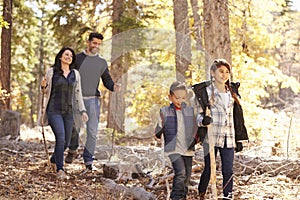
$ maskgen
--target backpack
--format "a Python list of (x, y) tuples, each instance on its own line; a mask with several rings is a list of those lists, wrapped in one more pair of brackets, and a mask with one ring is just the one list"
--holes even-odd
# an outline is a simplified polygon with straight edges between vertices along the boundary
[[(244, 122), (243, 111), (241, 105), (235, 102), (234, 101), (233, 115), (235, 134), (235, 139), (237, 146), (237, 148), (241, 148), (242, 150), (242, 143), (237, 141), (245, 140), (249, 140), (246, 127), (245, 128)], [(212, 81), (206, 81), (193, 85), (192, 88), (199, 103), (204, 113), (203, 114), (205, 117), (206, 113), (206, 108), (210, 108), (208, 96), (206, 89), (206, 87), (210, 85)], [(198, 137), (202, 144), (207, 134), (207, 127), (198, 127), (197, 133), (197, 137)], [(231, 82), (231, 87), (234, 93), (240, 98), (242, 98), (241, 97), (238, 91), (240, 84), (239, 82)]]

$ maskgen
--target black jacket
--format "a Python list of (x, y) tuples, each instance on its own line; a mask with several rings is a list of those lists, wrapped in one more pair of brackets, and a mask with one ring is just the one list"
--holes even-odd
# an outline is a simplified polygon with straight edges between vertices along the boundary
[[(247, 130), (244, 124), (244, 120), (243, 111), (241, 105), (235, 102), (234, 101), (233, 115), (234, 123), (235, 135), (235, 139), (236, 141), (245, 140), (249, 140), (247, 132)], [(210, 85), (211, 83), (210, 81), (206, 81), (198, 84), (193, 85), (192, 88), (198, 101), (204, 112), (203, 115), (205, 116), (206, 107), (209, 107), (209, 103), (208, 96), (206, 89), (206, 87)], [(198, 127), (198, 131), (197, 135), (202, 143), (205, 137), (206, 137), (207, 131), (207, 127)], [(233, 83), (235, 82), (231, 82), (231, 87), (234, 93), (240, 98), (240, 95), (238, 91), (240, 84), (239, 82)]]

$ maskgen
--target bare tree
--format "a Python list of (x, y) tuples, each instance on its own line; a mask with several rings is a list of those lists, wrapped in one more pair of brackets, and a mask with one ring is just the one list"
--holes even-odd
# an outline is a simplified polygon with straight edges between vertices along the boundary
[[(10, 27), (8, 28), (3, 27), (2, 29), (1, 42), (1, 59), (0, 74), (1, 80), (0, 78), (0, 83), (3, 89), (5, 89), (9, 94), (10, 92), (10, 82), (11, 62), (11, 45), (12, 25), (12, 0), (4, 0), (3, 3), (3, 19), (7, 22), (9, 23)], [(5, 108), (8, 109), (10, 108), (10, 99), (6, 97), (5, 102)]]
[(187, 0), (173, 0), (174, 25), (175, 26), (176, 36), (176, 56), (175, 60), (176, 66), (176, 76), (177, 80), (181, 81), (185, 81), (185, 79), (191, 77), (191, 73), (188, 72), (188, 69), (191, 62), (191, 46), (190, 31), (189, 27), (188, 8), (188, 4)]

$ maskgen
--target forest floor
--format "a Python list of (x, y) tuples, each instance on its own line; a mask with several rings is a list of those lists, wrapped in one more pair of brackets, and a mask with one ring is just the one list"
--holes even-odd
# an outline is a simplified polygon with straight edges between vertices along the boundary
[[(104, 124), (100, 129), (94, 165), (101, 170), (95, 172), (82, 175), (84, 169), (83, 160), (80, 156), (71, 164), (65, 164), (65, 169), (71, 179), (63, 181), (58, 181), (55, 174), (48, 165), (48, 158), (53, 151), (55, 143), (55, 139), (49, 127), (45, 127), (45, 135), (47, 143), (48, 155), (46, 154), (40, 127), (29, 128), (21, 125), (20, 136), (16, 139), (6, 137), (0, 138), (0, 200), (9, 200), (39, 199), (62, 200), (128, 200), (132, 199), (141, 200), (153, 199), (168, 200), (172, 184), (172, 169), (168, 167), (167, 160), (156, 157), (162, 154), (158, 144), (151, 135), (152, 130), (142, 130), (143, 134), (130, 132), (134, 137), (116, 139), (123, 142), (116, 143), (111, 141), (111, 133), (104, 129)], [(300, 96), (287, 108), (279, 110), (276, 115), (272, 112), (263, 120), (255, 119), (257, 132), (250, 134), (250, 142), (244, 144), (244, 148), (242, 152), (235, 154), (234, 165), (234, 199), (263, 200), (300, 200), (300, 139), (299, 135), (300, 125)], [(136, 178), (121, 175), (118, 179), (109, 179), (104, 172), (104, 166), (112, 163), (106, 162), (109, 149), (124, 149), (125, 154), (118, 153), (118, 159), (128, 158), (133, 159), (131, 164), (135, 166), (141, 162), (146, 167), (141, 170), (147, 175)], [(198, 144), (193, 162), (192, 178), (187, 200), (198, 200), (197, 186), (204, 166), (202, 147)], [(217, 177), (216, 177), (218, 196), (222, 200), (222, 179), (219, 155), (217, 160)], [(212, 199), (210, 185), (206, 197)], [(79, 149), (79, 155), (81, 155), (84, 142), (83, 140)], [(142, 135), (148, 135), (147, 139), (136, 139)], [(128, 156), (127, 152), (137, 154)], [(144, 194), (140, 197), (136, 194)]]
[[(81, 157), (77, 159), (71, 164), (66, 164), (65, 168), (70, 177), (68, 181), (60, 181), (56, 180), (56, 175), (49, 169), (42, 138), (42, 134), (36, 129), (28, 129), (22, 132), (20, 138), (16, 140), (5, 138), (0, 138), (0, 199), (69, 199), (94, 199), (105, 200), (134, 199), (129, 197), (122, 197), (122, 194), (116, 194), (116, 186), (112, 189), (105, 188), (104, 179), (102, 171), (83, 175), (80, 174), (84, 168)], [(236, 154), (234, 169), (234, 191), (235, 199), (296, 199), (300, 199), (300, 162), (298, 161), (300, 156), (300, 148), (296, 149), (293, 153), (293, 157), (288, 158), (281, 153), (277, 143), (270, 147), (269, 154), (262, 153), (261, 149), (266, 149), (263, 145), (253, 144), (250, 143), (241, 153)], [(167, 179), (163, 179), (165, 174), (157, 173), (150, 176), (156, 181), (152, 188), (146, 187), (151, 180), (149, 176), (125, 181), (119, 181), (118, 184), (129, 188), (136, 187), (143, 188), (147, 191), (153, 193), (156, 199), (166, 200), (170, 190), (172, 176)], [(195, 155), (191, 185), (187, 199), (190, 200), (198, 199), (197, 192), (197, 187), (203, 166), (203, 161), (199, 155)], [(46, 133), (46, 137), (48, 144), (49, 153), (53, 152), (54, 144), (54, 139), (52, 133)], [(222, 179), (219, 167), (217, 168), (217, 187), (219, 194), (222, 191), (221, 184)], [(166, 168), (165, 171), (168, 176), (172, 173), (172, 169)], [(94, 165), (101, 169), (101, 163), (96, 160)], [(202, 151), (202, 147), (198, 147), (198, 152)], [(206, 198), (210, 197), (209, 191)]]

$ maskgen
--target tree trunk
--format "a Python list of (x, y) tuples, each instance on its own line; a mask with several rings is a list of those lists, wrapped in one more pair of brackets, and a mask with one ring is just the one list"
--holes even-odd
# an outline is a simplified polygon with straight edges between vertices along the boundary
[[(109, 94), (109, 100), (107, 126), (109, 128), (115, 129), (118, 132), (124, 132), (125, 109), (124, 92), (126, 91), (127, 77), (126, 73), (123, 73), (126, 71), (123, 59), (123, 56), (118, 56), (122, 50), (118, 49), (124, 46), (119, 42), (123, 42), (116, 35), (122, 31), (117, 26), (113, 26), (112, 33), (113, 33), (112, 42), (112, 56), (110, 72), (112, 77), (114, 81), (122, 84), (122, 89), (120, 93), (114, 92)], [(113, 14), (112, 16), (113, 24), (117, 24), (121, 21), (121, 17), (124, 12), (124, 6), (125, 0), (113, 0)]]
[(187, 0), (173, 0), (174, 25), (175, 26), (176, 36), (176, 55), (175, 59), (176, 67), (176, 77), (178, 81), (180, 81), (184, 82), (186, 79), (191, 77), (191, 73), (187, 71), (191, 62), (191, 46), (190, 31), (189, 27), (188, 8), (188, 4)]
[(231, 64), (232, 60), (231, 59), (231, 46), (229, 28), (228, 0), (204, 0), (204, 42), (206, 53), (211, 57), (206, 59), (207, 78), (209, 78), (209, 72), (210, 72), (209, 68), (211, 64), (212, 60), (219, 58), (223, 58), (227, 60)]
[(202, 50), (203, 46), (202, 39), (202, 31), (200, 15), (198, 13), (199, 9), (198, 0), (193, 0), (189, 1), (191, 2), (193, 16), (194, 22), (194, 31), (196, 43), (196, 49), (198, 50)]
[[(4, 27), (2, 28), (1, 43), (1, 59), (0, 78), (1, 76), (0, 82), (0, 86), (4, 89), (9, 93), (10, 93), (10, 82), (11, 62), (11, 44), (12, 24), (12, 0), (4, 0), (3, 3), (3, 19), (8, 22), (10, 27), (8, 29)], [(10, 97), (9, 97), (5, 99), (5, 109), (9, 109), (10, 107)]]

